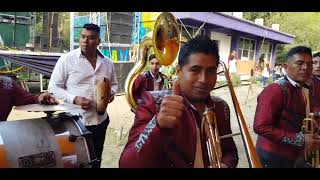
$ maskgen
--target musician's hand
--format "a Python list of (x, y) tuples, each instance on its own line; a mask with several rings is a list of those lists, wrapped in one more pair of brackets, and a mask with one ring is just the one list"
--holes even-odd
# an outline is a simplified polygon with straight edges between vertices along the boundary
[(176, 94), (179, 94), (180, 88), (177, 82), (173, 82), (173, 95), (170, 95), (163, 98), (157, 118), (158, 123), (161, 129), (162, 128), (174, 128), (179, 122), (183, 114), (183, 112), (185, 107), (183, 99), (183, 97)]
[(53, 105), (59, 104), (58, 103), (58, 101), (54, 98), (52, 94), (48, 92), (44, 92), (38, 95), (38, 100), (40, 104)]
[(87, 110), (91, 108), (91, 104), (90, 100), (84, 97), (78, 96), (76, 96), (73, 103), (77, 105), (81, 106), (82, 109)]
[(313, 151), (319, 149), (320, 149), (320, 137), (318, 135), (314, 135), (309, 133), (308, 134), (304, 134), (305, 142), (305, 150), (308, 150)]
[(166, 96), (162, 101), (160, 108), (160, 110), (157, 117), (158, 125), (159, 123), (160, 128), (174, 128), (179, 122), (182, 116), (184, 108), (183, 98), (181, 96), (177, 95), (169, 95), (171, 96)]

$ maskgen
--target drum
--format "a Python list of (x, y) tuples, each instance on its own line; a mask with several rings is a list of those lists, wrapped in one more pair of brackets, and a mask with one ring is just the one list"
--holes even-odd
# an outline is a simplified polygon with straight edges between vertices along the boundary
[(110, 99), (111, 87), (111, 85), (109, 79), (105, 78), (99, 80), (97, 80), (96, 91), (97, 97), (97, 101), (96, 106), (98, 116), (99, 115), (104, 115)]
[(92, 167), (93, 163), (96, 163), (96, 157), (94, 153), (93, 145), (90, 132), (85, 127), (79, 119), (81, 116), (76, 116), (66, 113), (61, 113), (54, 116), (36, 119), (21, 120), (15, 121), (6, 121), (0, 122), (0, 167), (4, 168), (71, 168), (88, 167)]

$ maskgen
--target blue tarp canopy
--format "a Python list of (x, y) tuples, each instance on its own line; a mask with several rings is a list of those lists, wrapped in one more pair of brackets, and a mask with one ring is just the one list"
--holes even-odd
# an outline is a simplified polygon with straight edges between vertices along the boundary
[(0, 51), (0, 58), (4, 60), (7, 60), (11, 62), (28, 68), (36, 72), (40, 73), (44, 75), (51, 76), (51, 74), (53, 70), (56, 63), (62, 54), (63, 53), (39, 53), (33, 52), (13, 51)]

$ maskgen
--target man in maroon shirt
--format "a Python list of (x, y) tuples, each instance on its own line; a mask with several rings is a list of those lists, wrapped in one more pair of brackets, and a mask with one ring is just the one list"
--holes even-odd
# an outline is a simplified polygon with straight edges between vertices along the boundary
[(164, 74), (159, 71), (160, 67), (161, 66), (159, 61), (153, 53), (149, 58), (150, 66), (150, 70), (146, 72), (141, 73), (136, 79), (133, 86), (133, 95), (136, 101), (140, 102), (141, 100), (141, 95), (142, 91), (153, 91), (160, 90), (164, 89), (165, 79), (167, 79), (167, 78)]
[(56, 104), (56, 102), (54, 98), (47, 92), (42, 93), (37, 96), (32, 94), (25, 90), (12, 79), (12, 78), (4, 76), (0, 76), (0, 101), (1, 99), (0, 108), (0, 121), (6, 121), (8, 116), (10, 113), (13, 106), (16, 106), (30, 104), (38, 103), (45, 104)]
[(311, 91), (310, 86), (306, 83), (310, 77), (312, 72), (312, 54), (310, 48), (302, 46), (292, 48), (288, 51), (285, 58), (286, 62), (284, 66), (286, 70), (286, 76), (283, 78), (267, 86), (257, 98), (257, 105), (254, 120), (254, 131), (258, 136), (256, 144), (256, 150), (264, 167), (273, 168), (287, 168), (296, 167), (296, 160), (302, 158), (304, 150), (314, 150), (320, 147), (320, 142), (319, 137), (308, 134), (302, 134), (301, 129), (303, 119), (306, 118), (314, 110), (310, 101), (311, 97)]
[[(140, 103), (136, 113), (134, 124), (130, 131), (128, 141), (120, 157), (119, 164), (119, 168), (158, 167), (176, 167), (180, 168), (195, 167), (209, 167), (209, 162), (206, 143), (206, 138), (203, 134), (203, 129), (204, 123), (203, 114), (206, 108), (211, 109), (216, 115), (217, 122), (220, 136), (232, 133), (230, 126), (230, 111), (228, 106), (225, 101), (217, 97), (211, 97), (210, 93), (213, 89), (215, 85), (217, 77), (217, 69), (219, 61), (218, 47), (215, 42), (208, 37), (204, 36), (198, 36), (189, 40), (181, 49), (179, 55), (177, 73), (178, 79), (173, 86), (173, 90), (169, 90), (144, 92)], [(238, 160), (238, 155), (236, 147), (232, 137), (221, 139), (222, 159), (222, 167), (236, 167)]]
[(311, 85), (313, 88), (312, 96), (311, 100), (314, 108), (314, 112), (316, 116), (318, 119), (319, 121), (320, 113), (320, 52), (318, 52), (313, 55), (313, 69), (312, 74), (313, 74), (310, 80), (309, 81)]

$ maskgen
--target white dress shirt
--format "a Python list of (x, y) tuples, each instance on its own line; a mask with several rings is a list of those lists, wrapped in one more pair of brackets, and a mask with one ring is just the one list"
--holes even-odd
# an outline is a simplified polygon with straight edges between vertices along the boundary
[(156, 90), (161, 90), (160, 87), (161, 80), (162, 80), (159, 71), (158, 74), (158, 78), (156, 79), (151, 70), (149, 71), (154, 81), (152, 82), (154, 82), (153, 89)]
[(287, 75), (286, 76), (291, 85), (293, 85), (295, 87), (301, 87), (301, 85), (297, 82), (293, 80)]
[(85, 97), (91, 101), (91, 108), (87, 110), (79, 109), (68, 111), (72, 114), (79, 115), (79, 113), (82, 117), (82, 122), (87, 126), (93, 125), (97, 125), (104, 121), (107, 116), (107, 112), (103, 115), (98, 115), (96, 111), (96, 88), (97, 80), (104, 78), (104, 77), (110, 79), (111, 89), (113, 94), (117, 92), (118, 87), (118, 83), (116, 75), (114, 66), (110, 59), (104, 56), (97, 50), (97, 55), (96, 68), (94, 69), (86, 57), (82, 55), (80, 48), (78, 48), (67, 53), (61, 56), (57, 62), (52, 73), (49, 84), (48, 89), (51, 94), (52, 92), (54, 96), (68, 103), (73, 103), (76, 96)]
[(158, 72), (158, 78), (156, 79), (151, 70), (149, 71), (152, 77), (155, 81), (155, 82), (160, 83), (162, 79), (161, 78), (160, 74)]

